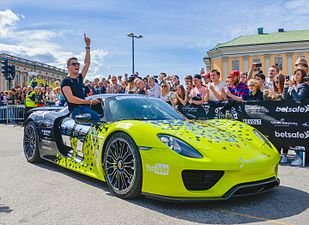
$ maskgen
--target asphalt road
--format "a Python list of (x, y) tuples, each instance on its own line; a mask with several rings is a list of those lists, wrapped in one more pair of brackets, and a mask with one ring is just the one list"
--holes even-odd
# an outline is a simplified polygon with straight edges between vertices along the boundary
[(134, 200), (123, 200), (111, 195), (105, 183), (96, 180), (70, 171), (49, 163), (31, 164), (26, 162), (23, 153), (22, 142), (23, 128), (9, 125), (0, 125), (0, 225), (13, 225), (20, 224), (43, 225), (47, 224), (54, 225), (77, 225), (126, 224), (135, 225), (186, 224), (298, 224), (305, 225), (309, 224), (309, 168), (304, 168), (285, 166), (280, 166), (279, 171), (281, 182), (281, 186), (275, 190), (262, 195), (252, 197), (219, 202), (210, 202), (195, 204), (179, 204), (162, 202), (145, 198)]

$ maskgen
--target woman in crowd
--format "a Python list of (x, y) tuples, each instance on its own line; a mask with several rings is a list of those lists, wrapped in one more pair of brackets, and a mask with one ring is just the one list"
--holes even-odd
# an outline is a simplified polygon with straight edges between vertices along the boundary
[(285, 77), (283, 74), (279, 74), (275, 76), (273, 83), (273, 89), (274, 91), (269, 90), (271, 89), (265, 89), (264, 92), (264, 100), (269, 100), (273, 101), (278, 100), (282, 100), (283, 98), (283, 91), (284, 87)]
[(24, 94), (21, 88), (20, 87), (17, 91), (16, 98), (16, 104), (24, 104)]
[(296, 101), (301, 101), (308, 98), (309, 96), (309, 85), (303, 81), (306, 75), (306, 73), (305, 71), (301, 69), (297, 69), (294, 73), (292, 79), (288, 80), (286, 80), (284, 84), (283, 99), (287, 100), (288, 99), (292, 99)]
[(120, 92), (118, 93), (124, 94), (126, 91), (127, 83), (124, 79), (122, 82), (121, 80), (121, 85)]
[(175, 98), (173, 100), (173, 105), (178, 111), (182, 112), (182, 108), (187, 104), (187, 100), (188, 98), (186, 94), (186, 92), (183, 85), (177, 85), (176, 88)]
[(161, 90), (160, 99), (161, 99), (171, 105), (172, 105), (171, 98), (171, 94), (172, 92), (170, 91), (170, 87), (168, 83), (169, 82), (163, 81), (161, 84)]
[(261, 92), (260, 87), (260, 82), (258, 80), (254, 79), (250, 79), (248, 82), (249, 94), (246, 96), (244, 98), (245, 101), (263, 101), (263, 92)]

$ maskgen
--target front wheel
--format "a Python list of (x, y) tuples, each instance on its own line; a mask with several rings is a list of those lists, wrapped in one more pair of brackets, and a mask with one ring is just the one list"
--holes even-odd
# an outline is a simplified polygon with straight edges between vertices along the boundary
[(140, 156), (138, 149), (136, 145), (130, 136), (124, 133), (115, 133), (109, 140), (106, 146), (104, 157), (103, 165), (106, 179), (108, 185), (114, 194), (122, 198), (129, 199), (137, 197), (141, 195), (142, 173), (141, 161)]
[(33, 163), (40, 162), (41, 160), (39, 153), (38, 142), (38, 135), (35, 126), (34, 122), (31, 121), (27, 123), (24, 129), (23, 145), (25, 157), (26, 157), (27, 161)]

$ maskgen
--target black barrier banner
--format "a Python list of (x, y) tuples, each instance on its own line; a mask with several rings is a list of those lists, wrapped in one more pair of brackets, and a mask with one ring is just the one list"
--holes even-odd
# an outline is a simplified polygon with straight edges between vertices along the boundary
[(190, 105), (183, 106), (180, 111), (186, 116), (191, 119), (204, 120), (218, 118), (224, 118), (238, 120), (246, 123), (256, 128), (272, 141), (276, 148), (280, 150), (282, 148), (286, 149), (298, 147), (301, 147), (308, 151), (309, 149), (309, 99), (302, 103), (298, 103), (292, 100), (287, 100), (285, 101), (272, 101), (250, 102), (221, 102), (216, 104)]

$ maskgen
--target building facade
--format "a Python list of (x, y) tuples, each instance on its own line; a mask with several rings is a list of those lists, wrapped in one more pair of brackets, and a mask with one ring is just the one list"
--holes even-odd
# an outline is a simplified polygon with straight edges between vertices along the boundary
[(266, 74), (268, 69), (271, 65), (277, 65), (281, 73), (285, 75), (292, 75), (295, 68), (294, 64), (299, 57), (309, 59), (309, 30), (284, 31), (284, 29), (279, 29), (278, 32), (270, 33), (264, 33), (262, 28), (258, 28), (258, 34), (254, 35), (241, 36), (225, 43), (219, 43), (212, 49), (207, 52), (209, 54), (203, 59), (206, 65), (207, 71), (214, 69), (218, 69), (222, 75), (222, 79), (225, 79), (232, 70), (238, 70), (241, 72), (248, 72), (252, 65), (252, 63), (261, 63), (262, 65), (260, 69)]
[[(15, 78), (11, 82), (11, 87), (14, 87), (18, 85), (22, 87), (28, 83), (33, 77), (44, 80), (48, 85), (56, 81), (60, 81), (67, 75), (67, 71), (50, 65), (34, 61), (33, 61), (18, 57), (3, 53), (0, 54), (0, 59), (3, 60), (7, 59), (9, 65), (15, 65)], [(7, 90), (9, 86), (8, 82), (5, 78), (1, 72), (0, 77), (0, 91)]]

